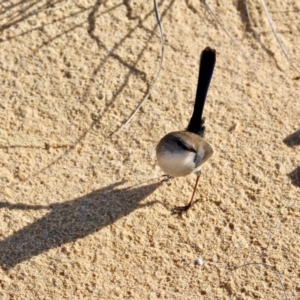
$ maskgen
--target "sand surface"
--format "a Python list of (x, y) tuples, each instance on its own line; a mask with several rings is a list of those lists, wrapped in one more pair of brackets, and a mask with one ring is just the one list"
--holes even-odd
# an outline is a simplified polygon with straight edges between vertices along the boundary
[[(0, 299), (289, 299), (300, 299), (300, 138), (299, 134), (300, 106), (299, 96), (300, 76), (290, 63), (300, 69), (300, 1), (267, 0), (266, 7), (289, 58), (289, 62), (274, 36), (260, 0), (248, 1), (249, 18), (244, 0), (208, 1), (211, 11), (200, 1), (162, 1), (158, 3), (163, 23), (165, 42), (165, 57), (160, 78), (151, 96), (126, 129), (118, 130), (147, 93), (156, 75), (160, 61), (160, 41), (152, 1), (85, 0), (53, 1), (12, 1), (0, 2), (0, 78), (1, 82), (0, 121)], [(170, 214), (172, 207), (188, 203), (195, 179), (193, 175), (160, 183), (161, 171), (156, 163), (155, 148), (159, 139), (168, 132), (185, 129), (192, 111), (196, 89), (200, 53), (207, 45), (217, 50), (217, 62), (205, 108), (206, 138), (214, 150), (214, 155), (203, 167), (203, 173), (196, 197), (201, 199), (185, 217), (181, 218)], [(194, 265), (197, 258), (203, 261), (203, 265)], [(286, 292), (285, 298), (280, 279)]]

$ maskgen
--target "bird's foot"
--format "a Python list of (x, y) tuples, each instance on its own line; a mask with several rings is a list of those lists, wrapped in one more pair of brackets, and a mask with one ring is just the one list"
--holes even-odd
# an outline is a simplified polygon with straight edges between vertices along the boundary
[(166, 182), (173, 178), (172, 176), (166, 174), (161, 176), (162, 178), (161, 183)]
[(179, 216), (183, 216), (183, 214), (187, 214), (188, 210), (196, 203), (200, 201), (201, 201), (201, 199), (197, 199), (185, 206), (176, 206), (171, 210), (172, 214), (177, 214)]
[(175, 214), (182, 217), (184, 213), (185, 215), (190, 208), (191, 208), (193, 203), (191, 203), (185, 206), (177, 206), (173, 208), (171, 212), (173, 213), (171, 214)]

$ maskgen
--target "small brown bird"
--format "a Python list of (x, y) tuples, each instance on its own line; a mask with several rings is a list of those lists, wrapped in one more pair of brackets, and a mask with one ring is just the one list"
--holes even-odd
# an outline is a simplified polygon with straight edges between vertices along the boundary
[(207, 46), (201, 53), (198, 83), (194, 108), (194, 111), (186, 130), (168, 133), (159, 142), (156, 148), (156, 152), (158, 163), (163, 172), (172, 177), (186, 176), (192, 173), (195, 173), (197, 177), (192, 196), (188, 205), (176, 207), (173, 209), (173, 213), (181, 214), (188, 211), (188, 209), (194, 204), (193, 200), (201, 172), (201, 165), (208, 160), (213, 153), (212, 147), (205, 141), (204, 136), (205, 129), (204, 120), (202, 117), (206, 97), (214, 69), (216, 58), (216, 51)]

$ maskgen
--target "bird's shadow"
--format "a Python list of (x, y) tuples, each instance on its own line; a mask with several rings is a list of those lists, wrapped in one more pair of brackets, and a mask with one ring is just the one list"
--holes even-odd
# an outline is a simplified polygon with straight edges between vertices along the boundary
[(34, 206), (23, 204), (12, 204), (5, 202), (0, 202), (0, 208), (26, 210), (48, 209), (51, 211), (41, 218), (10, 236), (0, 242), (0, 266), (5, 270), (9, 270), (19, 263), (29, 259), (51, 249), (87, 236), (125, 216), (136, 209), (146, 206), (154, 205), (155, 201), (142, 204), (139, 203), (156, 190), (160, 184), (160, 182), (149, 184), (144, 186), (127, 188), (114, 189), (125, 182), (122, 181), (101, 189), (79, 198), (63, 203), (57, 203), (46, 206)]

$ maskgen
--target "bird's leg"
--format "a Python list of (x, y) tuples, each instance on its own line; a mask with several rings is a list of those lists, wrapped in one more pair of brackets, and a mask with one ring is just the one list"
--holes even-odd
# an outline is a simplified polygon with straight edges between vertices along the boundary
[(178, 206), (173, 208), (172, 213), (173, 214), (177, 214), (182, 215), (182, 214), (187, 212), (192, 206), (194, 203), (193, 199), (198, 183), (200, 177), (200, 173), (198, 174), (197, 175), (196, 182), (194, 188), (192, 196), (190, 202), (185, 206)]

